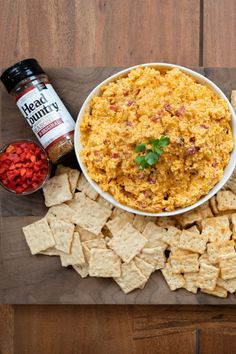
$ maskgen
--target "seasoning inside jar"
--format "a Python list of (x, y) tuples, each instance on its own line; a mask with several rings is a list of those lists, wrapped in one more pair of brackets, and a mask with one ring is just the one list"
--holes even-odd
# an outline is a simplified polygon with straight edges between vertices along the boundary
[(1, 79), (8, 92), (14, 97), (16, 104), (40, 142), (47, 152), (50, 159), (53, 163), (58, 163), (70, 153), (74, 147), (74, 131), (75, 123), (73, 119), (51, 84), (48, 77), (36, 59), (27, 59), (17, 63), (3, 72)]

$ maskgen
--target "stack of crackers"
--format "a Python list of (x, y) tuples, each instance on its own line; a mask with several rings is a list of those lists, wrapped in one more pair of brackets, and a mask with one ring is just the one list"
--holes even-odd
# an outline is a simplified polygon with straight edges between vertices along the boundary
[[(63, 267), (71, 266), (83, 277), (112, 277), (126, 294), (138, 288), (142, 290), (153, 272), (160, 269), (171, 291), (182, 288), (196, 294), (198, 289), (205, 293), (221, 297), (227, 297), (228, 292), (232, 293), (236, 292), (236, 254), (235, 249), (236, 231), (236, 194), (231, 190), (222, 190), (208, 202), (190, 212), (174, 217), (146, 217), (129, 213), (115, 207), (98, 195), (79, 171), (59, 165), (55, 176), (50, 179), (43, 189), (46, 205), (49, 209), (45, 217), (23, 228), (24, 235), (32, 254), (42, 254), (50, 256), (59, 256)], [(236, 183), (234, 175), (226, 187), (233, 189)]]

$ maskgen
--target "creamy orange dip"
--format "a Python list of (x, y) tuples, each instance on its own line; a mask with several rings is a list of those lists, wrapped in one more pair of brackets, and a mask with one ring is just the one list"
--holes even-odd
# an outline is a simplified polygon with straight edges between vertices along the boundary
[[(107, 191), (119, 202), (132, 208), (153, 213), (164, 211), (171, 211), (180, 207), (185, 207), (194, 203), (209, 192), (220, 180), (229, 161), (234, 142), (231, 126), (231, 115), (226, 102), (217, 96), (211, 88), (196, 82), (193, 78), (176, 68), (162, 73), (155, 68), (147, 67), (139, 67), (130, 71), (127, 77), (119, 78), (102, 87), (100, 95), (92, 99), (88, 108), (82, 119), (80, 128), (82, 147), (81, 157), (89, 175), (100, 187), (103, 191)], [(157, 163), (142, 170), (135, 160), (138, 155), (135, 149), (136, 144), (146, 143), (152, 139), (159, 139), (162, 135), (169, 136), (170, 142)]]

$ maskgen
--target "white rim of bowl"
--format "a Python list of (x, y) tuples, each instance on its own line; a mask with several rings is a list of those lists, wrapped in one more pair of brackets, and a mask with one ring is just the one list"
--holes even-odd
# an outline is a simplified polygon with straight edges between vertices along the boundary
[(221, 89), (212, 81), (204, 76), (190, 69), (183, 66), (167, 63), (147, 63), (133, 66), (120, 71), (104, 80), (93, 89), (87, 97), (82, 106), (77, 117), (75, 128), (75, 151), (77, 159), (83, 173), (90, 184), (102, 197), (115, 206), (129, 212), (140, 215), (149, 216), (158, 216), (156, 217), (172, 216), (184, 213), (192, 210), (201, 205), (215, 195), (223, 186), (231, 176), (236, 165), (236, 144), (235, 144), (228, 164), (224, 171), (224, 174), (221, 180), (210, 190), (208, 194), (203, 197), (193, 204), (184, 208), (179, 208), (172, 211), (166, 211), (158, 213), (145, 212), (131, 208), (116, 201), (113, 196), (109, 193), (102, 191), (100, 187), (90, 177), (87, 173), (87, 170), (80, 158), (80, 153), (82, 149), (82, 145), (80, 141), (80, 123), (85, 109), (93, 97), (99, 94), (100, 88), (104, 85), (125, 74), (127, 74), (133, 69), (140, 67), (157, 67), (160, 69), (167, 69), (178, 68), (184, 72), (196, 78), (198, 82), (208, 84), (219, 96), (225, 100), (229, 108), (232, 117), (231, 122), (234, 140), (236, 136), (236, 114), (228, 99)]

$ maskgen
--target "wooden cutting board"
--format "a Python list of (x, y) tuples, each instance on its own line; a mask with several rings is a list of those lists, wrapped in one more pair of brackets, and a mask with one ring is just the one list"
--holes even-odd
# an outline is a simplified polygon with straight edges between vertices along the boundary
[[(159, 271), (154, 273), (143, 290), (137, 290), (127, 295), (124, 294), (112, 279), (90, 278), (83, 279), (71, 268), (62, 268), (58, 257), (51, 257), (40, 255), (35, 256), (31, 255), (21, 230), (23, 226), (28, 224), (38, 219), (46, 213), (42, 192), (38, 192), (30, 196), (18, 197), (1, 190), (0, 199), (1, 230), (0, 235), (0, 303), (23, 304), (51, 304), (55, 303), (74, 304), (222, 304), (236, 304), (236, 297), (232, 295), (225, 299), (221, 299), (199, 293), (195, 295), (181, 289), (171, 292)], [(120, 70), (120, 68), (98, 68), (72, 68), (50, 69), (46, 70), (59, 95), (63, 100), (75, 119), (84, 100), (90, 91), (101, 81)], [(0, 99), (0, 146), (18, 138), (34, 138), (31, 130), (19, 112), (10, 96), (9, 96), (1, 86)], [(214, 81), (225, 93), (229, 97), (232, 89), (236, 89), (236, 68), (193, 68), (197, 71)], [(76, 159), (72, 162), (76, 166)]]

